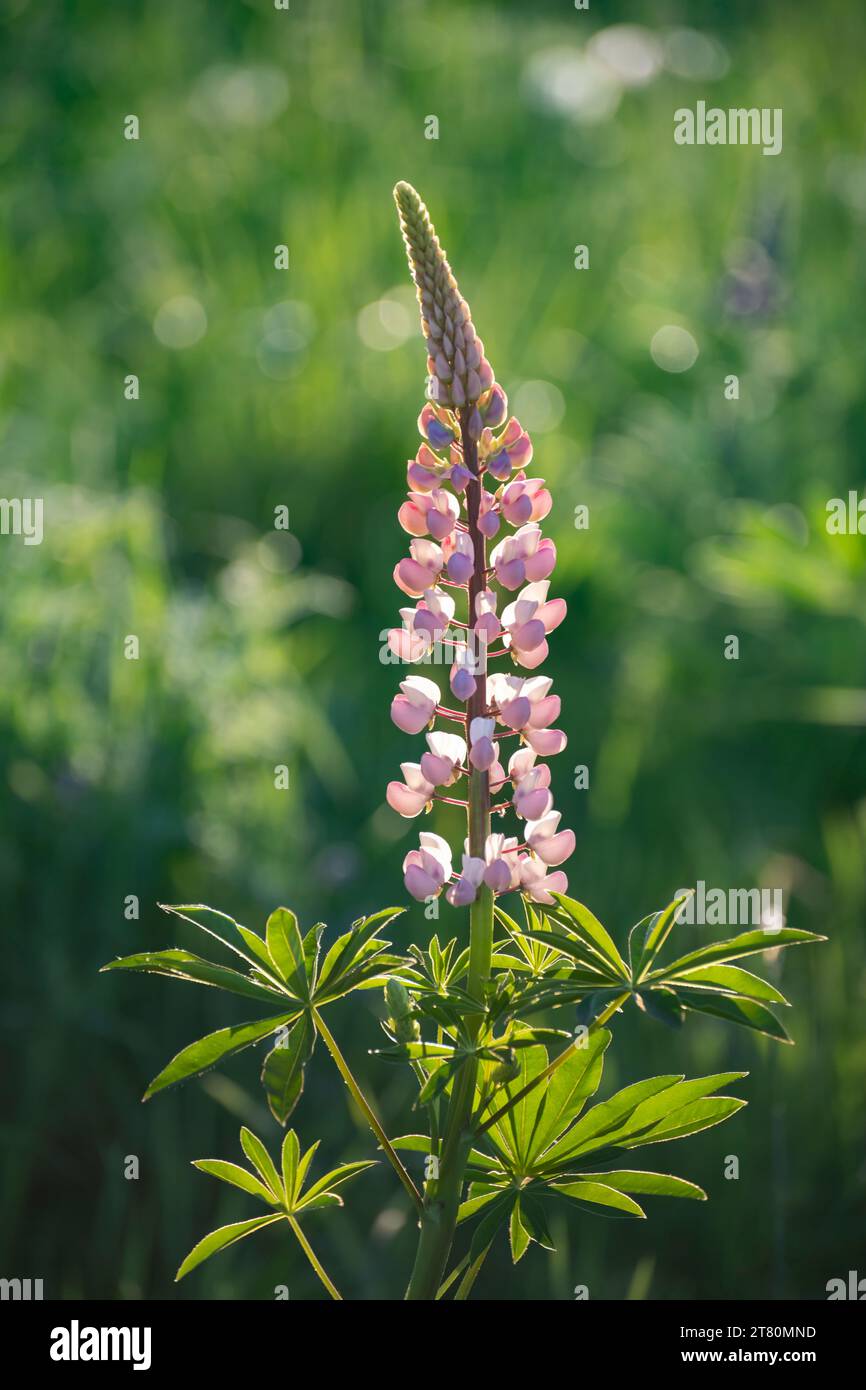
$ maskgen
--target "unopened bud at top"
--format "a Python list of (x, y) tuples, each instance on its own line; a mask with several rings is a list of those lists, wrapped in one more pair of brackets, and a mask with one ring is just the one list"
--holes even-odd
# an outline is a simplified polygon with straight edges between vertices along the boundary
[[(462, 297), (425, 205), (411, 185), (400, 181), (394, 191), (410, 267), (416, 287), (421, 314), (421, 324), (428, 351), (428, 372), (435, 381), (434, 399), (441, 405), (458, 409), (474, 405), (494, 384), (493, 370), (484, 355), (483, 344), (476, 334), (467, 303)], [(482, 431), (476, 419), (477, 438)]]

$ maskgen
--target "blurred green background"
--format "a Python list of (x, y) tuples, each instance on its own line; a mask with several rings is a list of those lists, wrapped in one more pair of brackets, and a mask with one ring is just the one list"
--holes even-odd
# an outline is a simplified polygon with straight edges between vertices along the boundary
[[(790, 1049), (698, 1019), (677, 1036), (630, 1012), (619, 1025), (601, 1093), (656, 1071), (748, 1068), (743, 1115), (664, 1154), (668, 1166), (708, 1188), (709, 1204), (656, 1203), (646, 1224), (583, 1218), (559, 1229), (552, 1259), (534, 1246), (515, 1275), (503, 1241), (482, 1271), (477, 1296), (568, 1299), (579, 1282), (596, 1298), (824, 1297), (827, 1279), (866, 1268), (864, 1122), (866, 1079), (866, 542), (825, 531), (826, 500), (864, 489), (864, 14), (853, 1), (603, 4), (345, 0), (165, 5), (5, 0), (0, 91), (1, 495), (45, 497), (45, 543), (0, 537), (0, 754), (3, 924), (1, 1274), (44, 1278), (46, 1297), (269, 1298), (280, 1283), (298, 1300), (323, 1294), (290, 1238), (268, 1230), (173, 1288), (178, 1261), (209, 1226), (250, 1214), (249, 1202), (188, 1167), (199, 1156), (237, 1157), (240, 1120), (277, 1146), (278, 1128), (263, 1109), (256, 1052), (141, 1108), (143, 1086), (187, 1040), (246, 1013), (243, 1003), (170, 982), (96, 975), (111, 956), (192, 941), (157, 910), (156, 901), (208, 901), (256, 927), (279, 901), (335, 928), (404, 896), (399, 863), (418, 830), (384, 806), (384, 787), (409, 749), (386, 713), (398, 674), (377, 657), (399, 602), (389, 575), (406, 542), (395, 521), (422, 398), (424, 354), (390, 192), (398, 177), (413, 181), (427, 201), (512, 408), (534, 435), (536, 466), (555, 492), (556, 587), (571, 609), (551, 648), (570, 750), (553, 766), (556, 801), (579, 836), (570, 885), (618, 936), (686, 884), (783, 887), (789, 924), (829, 934), (828, 945), (787, 953), (769, 968), (793, 1002)], [(384, 1167), (357, 1183), (339, 1217), (317, 1221), (310, 1236), (346, 1297), (399, 1297), (415, 1242), (406, 1203)], [(674, 145), (673, 111), (696, 103), (783, 108), (784, 153)], [(379, 998), (358, 994), (329, 1017), (391, 1129), (406, 1130), (411, 1081), (377, 1063)], [(333, 1161), (370, 1154), (372, 1142), (321, 1049), (293, 1123)], [(394, 939), (426, 941), (431, 928), (415, 906)], [(466, 931), (461, 916), (444, 907), (439, 930)], [(590, 766), (590, 791), (572, 789), (575, 764)], [(291, 534), (272, 529), (279, 504), (290, 507)], [(290, 767), (290, 790), (274, 790), (274, 765)], [(723, 1180), (727, 1154), (740, 1157), (740, 1181)], [(726, 635), (740, 637), (740, 660), (723, 659)], [(590, 529), (573, 529), (576, 505), (590, 506)], [(140, 660), (124, 659), (125, 635), (139, 636)], [(122, 138), (127, 115), (140, 118), (140, 140)], [(128, 1154), (140, 1156), (140, 1180), (122, 1176)], [(589, 246), (590, 269), (574, 269), (575, 245)], [(740, 376), (740, 400), (724, 399), (728, 374)], [(274, 269), (274, 246), (286, 244), (290, 269)], [(123, 915), (128, 894), (140, 898), (140, 921)], [(127, 375), (139, 377), (140, 399), (124, 398)], [(714, 929), (681, 928), (695, 945)]]

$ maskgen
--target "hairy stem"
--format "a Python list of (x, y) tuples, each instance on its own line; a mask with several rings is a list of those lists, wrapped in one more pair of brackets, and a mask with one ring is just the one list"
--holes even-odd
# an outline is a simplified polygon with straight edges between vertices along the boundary
[(316, 1009), (313, 1009), (313, 1020), (345, 1083), (379, 1141), (381, 1146), (417, 1209), (422, 1209), (422, 1198), (411, 1177), (387, 1137), (377, 1117), (363, 1094), (333, 1036)]
[[(479, 1062), (474, 1058), (466, 1058), (454, 1081), (446, 1121), (437, 1181), (428, 1184), (421, 1219), (421, 1229), (415, 1265), (406, 1296), (409, 1300), (434, 1300), (441, 1285), (453, 1240), (463, 1187), (465, 1169), (472, 1142), (471, 1123)], [(471, 629), (476, 617), (476, 599), (486, 584), (486, 540), (478, 525), (482, 487), (478, 468), (477, 445), (468, 432), (468, 411), (460, 413), (464, 463), (474, 476), (466, 491), (468, 530), (472, 540), (474, 564), (468, 590), (468, 621)], [(470, 959), (467, 990), (482, 1003), (491, 965), (493, 933), (493, 893), (483, 885), (470, 909)], [(467, 817), (470, 855), (483, 858), (490, 827), (490, 792), (488, 772), (472, 768), (469, 780)], [(486, 708), (486, 656), (484, 646), (479, 644), (475, 691), (468, 702), (466, 718), (467, 736), (472, 719), (483, 715)], [(468, 1023), (480, 1030), (482, 1013)]]
[(342, 1301), (342, 1296), (330, 1279), (303, 1233), (302, 1229), (296, 1220), (290, 1213), (286, 1217), (297, 1239), (305, 1253), (311, 1265), (333, 1300)]

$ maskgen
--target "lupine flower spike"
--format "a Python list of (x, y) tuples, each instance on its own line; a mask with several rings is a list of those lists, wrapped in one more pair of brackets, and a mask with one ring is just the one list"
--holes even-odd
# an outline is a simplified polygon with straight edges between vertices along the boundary
[[(565, 601), (547, 597), (557, 551), (540, 526), (553, 504), (543, 479), (526, 476), (533, 454), (528, 434), (508, 412), (506, 394), (499, 386), (423, 202), (409, 183), (399, 183), (394, 191), (427, 346), (427, 399), (418, 420), (422, 443), (407, 469), (408, 494), (397, 519), (412, 540), (393, 574), (398, 588), (417, 603), (401, 610), (402, 625), (389, 633), (389, 647), (406, 664), (427, 659), (435, 643), (448, 643), (452, 625), (462, 629), (448, 679), (454, 708), (443, 706), (439, 685), (423, 676), (408, 676), (391, 706), (392, 719), (404, 733), (426, 735), (427, 749), (418, 761), (401, 764), (404, 780), (390, 783), (386, 799), (398, 814), (410, 818), (430, 810), (436, 798), (464, 805), (468, 828), (459, 873), (452, 873), (452, 850), (445, 838), (425, 832), (403, 861), (405, 887), (419, 901), (444, 893), (453, 906), (472, 904), (484, 884), (494, 895), (519, 890), (537, 903), (552, 903), (551, 891), (565, 892), (568, 884), (561, 866), (573, 852), (576, 839), (553, 808), (549, 768), (537, 760), (563, 751), (567, 737), (552, 725), (561, 711), (549, 679), (534, 673), (548, 654), (547, 637), (565, 618)], [(507, 811), (524, 823), (520, 835), (491, 834), (491, 811), (499, 817)], [(507, 772), (500, 761), (500, 739), (515, 736), (520, 742), (508, 748)], [(506, 661), (509, 669), (489, 670), (493, 660)], [(498, 538), (488, 560), (486, 542)]]

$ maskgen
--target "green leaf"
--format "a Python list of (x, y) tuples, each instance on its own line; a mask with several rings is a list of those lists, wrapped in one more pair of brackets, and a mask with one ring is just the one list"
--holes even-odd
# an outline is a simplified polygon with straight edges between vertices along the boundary
[[(505, 1113), (500, 1120), (487, 1131), (490, 1142), (502, 1151), (517, 1165), (526, 1158), (538, 1111), (544, 1100), (545, 1088), (539, 1083)], [(548, 1066), (548, 1054), (542, 1045), (520, 1049), (517, 1054), (520, 1070), (519, 1075), (498, 1093), (496, 1099), (496, 1109), (508, 1102)]]
[(413, 1108), (429, 1104), (446, 1090), (463, 1063), (463, 1056), (457, 1056), (434, 1064), (427, 1079), (421, 1088)]
[(488, 1207), (474, 1231), (470, 1247), (470, 1261), (474, 1262), (490, 1245), (500, 1227), (508, 1221), (511, 1209), (517, 1195), (513, 1190), (509, 1190)]
[(530, 1234), (521, 1218), (520, 1198), (518, 1197), (515, 1201), (511, 1211), (509, 1226), (509, 1234), (513, 1265), (517, 1264), (525, 1253), (530, 1241)]
[(750, 954), (773, 950), (786, 946), (821, 941), (827, 938), (803, 930), (786, 928), (781, 930), (764, 929), (747, 932), (721, 942), (712, 943), (681, 957), (649, 975), (647, 979), (668, 978), (692, 966), (724, 962)]
[(241, 1145), (246, 1155), (256, 1168), (265, 1184), (274, 1194), (281, 1203), (287, 1201), (287, 1195), (283, 1187), (275, 1166), (263, 1142), (246, 1127), (242, 1127), (240, 1133)]
[(251, 930), (240, 924), (236, 924), (238, 932), (253, 955), (272, 977), (275, 973), (273, 963), (264, 940)]
[(569, 925), (598, 951), (622, 978), (628, 979), (629, 975), (627, 967), (610, 935), (585, 905), (555, 891), (552, 895)]
[(297, 1017), (297, 1013), (284, 1013), (270, 1018), (231, 1026), (216, 1031), (182, 1049), (150, 1084), (142, 1099), (147, 1100), (161, 1090), (208, 1070), (221, 1060), (259, 1041)]
[(355, 1176), (375, 1165), (377, 1160), (360, 1160), (341, 1165), (327, 1174), (316, 1182), (309, 1190), (301, 1206), (306, 1206), (307, 1202), (325, 1192), (331, 1192)]
[(469, 1219), (495, 1199), (500, 1196), (502, 1191), (501, 1187), (496, 1186), (487, 1191), (472, 1195), (459, 1206), (457, 1224)]
[(677, 912), (690, 895), (690, 892), (677, 897), (666, 907), (652, 916), (648, 925), (644, 942), (636, 963), (633, 967), (633, 977), (637, 982), (642, 978), (664, 945), (675, 923)]
[(545, 1249), (553, 1252), (556, 1248), (548, 1228), (542, 1203), (535, 1194), (537, 1189), (533, 1188), (529, 1192), (525, 1191), (520, 1195), (521, 1218), (522, 1223), (529, 1233), (531, 1239)]
[(580, 1113), (589, 1097), (597, 1090), (602, 1074), (604, 1053), (612, 1038), (610, 1030), (602, 1029), (585, 1037), (585, 1046), (573, 1048), (567, 1060), (552, 1075), (545, 1086), (539, 1086), (542, 1102), (526, 1156), (528, 1158), (541, 1154)]
[(621, 1192), (674, 1197), (696, 1200), (707, 1200), (706, 1193), (699, 1186), (684, 1179), (672, 1175), (636, 1170), (613, 1170), (613, 1171), (594, 1173), (587, 1172), (580, 1175), (581, 1181), (595, 1181)]
[(602, 987), (608, 980), (621, 984), (621, 977), (613, 964), (604, 958), (577, 936), (567, 934), (564, 929), (565, 923), (560, 919), (554, 918), (555, 931), (553, 928), (527, 931), (526, 935), (534, 941), (578, 963), (587, 982)]
[(693, 967), (676, 976), (666, 977), (673, 986), (681, 984), (707, 987), (710, 991), (716, 988), (767, 1003), (789, 1006), (789, 1001), (769, 982), (742, 968), (730, 965), (711, 965)]
[(728, 1072), (687, 1080), (681, 1080), (642, 1101), (633, 1111), (616, 1134), (624, 1133), (630, 1135), (650, 1127), (667, 1118), (692, 1102), (700, 1099), (745, 1076), (744, 1072)]
[[(160, 908), (168, 914), (173, 915), (189, 923), (219, 942), (249, 965), (255, 965), (255, 961), (204, 919), (216, 919), (219, 924), (226, 922), (243, 936), (244, 929), (226, 913), (203, 904), (188, 904), (180, 905), (158, 904)], [(278, 983), (276, 976), (274, 982)]]
[(309, 1014), (306, 1012), (294, 1023), (283, 1043), (279, 1043), (267, 1054), (262, 1068), (261, 1077), (271, 1112), (280, 1125), (285, 1126), (299, 1099), (303, 1089), (305, 1067), (312, 1054), (317, 1034)]
[(689, 992), (683, 989), (678, 993), (682, 1003), (688, 1010), (702, 1013), (735, 1023), (784, 1043), (792, 1044), (792, 1040), (783, 1026), (769, 1008), (757, 1001), (725, 995), (710, 995), (696, 991)]
[(181, 1265), (175, 1277), (176, 1282), (186, 1276), (189, 1272), (208, 1258), (255, 1231), (285, 1218), (280, 1214), (273, 1214), (227, 1225), (212, 1232), (201, 1240), (190, 1252)]
[(567, 1197), (590, 1204), (611, 1208), (630, 1216), (645, 1218), (645, 1211), (625, 1193), (598, 1181), (582, 1180), (551, 1184), (554, 1190)]
[(296, 915), (289, 909), (280, 907), (270, 914), (267, 922), (266, 933), (267, 948), (274, 967), (279, 975), (300, 998), (309, 999), (309, 994), (304, 947)]
[(278, 1199), (258, 1178), (247, 1170), (233, 1163), (220, 1160), (195, 1160), (192, 1165), (202, 1171), (264, 1200), (270, 1205), (274, 1205)]
[(280, 999), (280, 992), (276, 989), (257, 982), (233, 969), (215, 964), (182, 949), (169, 949), (155, 952), (147, 952), (117, 959), (103, 966), (100, 973), (119, 969), (157, 974), (216, 987), (245, 997), (266, 1001), (272, 1004), (275, 998)]
[(294, 1206), (297, 1195), (297, 1180), (300, 1157), (300, 1147), (297, 1135), (294, 1130), (288, 1130), (283, 1141), (281, 1153), (282, 1181), (287, 1203), (290, 1209)]
[(316, 999), (318, 1004), (339, 996), (347, 990), (344, 977), (366, 949), (377, 951), (385, 949), (386, 944), (376, 940), (378, 933), (397, 916), (405, 912), (404, 908), (389, 908), (355, 922), (349, 931), (340, 936), (327, 953), (319, 975)]
[(298, 1163), (296, 1178), (296, 1194), (299, 1195), (303, 1190), (304, 1184), (313, 1158), (319, 1146), (321, 1141), (317, 1140), (312, 1145), (301, 1157)]
[(319, 1193), (315, 1198), (305, 1199), (300, 1202), (294, 1213), (296, 1217), (317, 1210), (344, 1206), (343, 1200), (337, 1193), (331, 1192)]
[(627, 1149), (687, 1136), (718, 1124), (744, 1107), (748, 1102), (736, 1097), (709, 1097), (680, 1108), (649, 1130), (617, 1141), (618, 1146)]
[(684, 1009), (679, 997), (672, 989), (657, 986), (652, 988), (643, 988), (636, 991), (634, 997), (638, 1007), (652, 1017), (675, 1029), (681, 1027), (684, 1020)]
[(670, 1088), (674, 1084), (683, 1080), (682, 1074), (670, 1074), (644, 1080), (633, 1084), (616, 1093), (607, 1100), (595, 1106), (579, 1119), (575, 1125), (544, 1154), (544, 1168), (564, 1160), (598, 1135), (607, 1134), (620, 1128), (626, 1117), (632, 1114), (643, 1101)]

